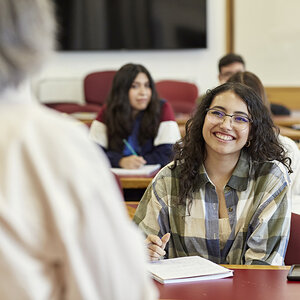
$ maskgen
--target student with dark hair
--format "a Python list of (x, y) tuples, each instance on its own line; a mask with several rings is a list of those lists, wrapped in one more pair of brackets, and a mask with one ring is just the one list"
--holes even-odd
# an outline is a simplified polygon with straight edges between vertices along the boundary
[(289, 182), (290, 162), (277, 138), (270, 115), (261, 100), (251, 88), (238, 83), (226, 83), (208, 92), (200, 103), (194, 116), (187, 123), (185, 137), (175, 145), (175, 160), (160, 171), (149, 186), (139, 204), (134, 219), (138, 226), (147, 236), (146, 241), (151, 259), (155, 260), (163, 256), (167, 258), (195, 255), (199, 255), (217, 263), (228, 264), (261, 264), (282, 265), (288, 240), (290, 224), (290, 209)]
[[(290, 176), (292, 181), (291, 188), (292, 194), (296, 195), (300, 195), (300, 151), (298, 147), (294, 141), (287, 137), (280, 134), (278, 136), (280, 142), (284, 148), (287, 152), (287, 156), (291, 158), (292, 164), (291, 164), (293, 172)], [(253, 73), (247, 71), (241, 72), (236, 73), (231, 77), (229, 78), (228, 82), (238, 82), (246, 85), (250, 87), (259, 95), (263, 102), (266, 108), (270, 111), (270, 104), (267, 98), (264, 87), (260, 79)], [(280, 131), (285, 129), (283, 127), (279, 127)]]
[(219, 61), (218, 65), (219, 75), (218, 77), (221, 84), (225, 83), (234, 73), (245, 70), (245, 63), (242, 57), (239, 55), (233, 53), (229, 53), (221, 58)]
[[(226, 83), (228, 79), (234, 74), (238, 72), (244, 72), (245, 70), (245, 61), (240, 55), (232, 53), (229, 53), (220, 59), (218, 64), (219, 74), (218, 76), (220, 84)], [(275, 115), (290, 115), (290, 110), (286, 107), (282, 105), (278, 104), (271, 103), (270, 106), (271, 112)]]
[(144, 66), (137, 64), (130, 63), (121, 67), (116, 74), (114, 78), (110, 94), (106, 104), (100, 112), (97, 118), (93, 122), (90, 131), (90, 138), (101, 146), (105, 151), (111, 163), (112, 167), (118, 167), (134, 169), (146, 164), (157, 164), (166, 165), (172, 158), (172, 146), (180, 137), (180, 132), (174, 116), (173, 110), (167, 101), (159, 99), (155, 88), (155, 84), (149, 72)]
[(55, 39), (55, 24), (52, 1), (42, 0), (0, 0), (0, 9), (0, 179), (0, 299), (45, 299), (86, 300), (157, 299), (157, 292), (146, 270), (146, 255), (141, 234), (130, 221), (122, 202), (122, 197), (109, 168), (109, 164), (103, 152), (89, 140), (85, 126), (44, 107), (31, 99), (22, 88), (29, 80), (34, 71), (38, 69), (52, 51)]
[(251, 72), (246, 71), (242, 71), (234, 74), (226, 81), (229, 82), (236, 82), (247, 85), (249, 87), (253, 89), (261, 99), (263, 103), (269, 112), (271, 113), (270, 108), (270, 104), (267, 98), (267, 96), (263, 85), (259, 78), (253, 73)]

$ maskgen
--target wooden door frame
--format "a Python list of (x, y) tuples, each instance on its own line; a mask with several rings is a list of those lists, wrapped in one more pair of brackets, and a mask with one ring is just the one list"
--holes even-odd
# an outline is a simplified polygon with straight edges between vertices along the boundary
[(234, 52), (234, 0), (226, 0), (226, 14), (225, 18), (226, 22), (225, 28), (226, 42), (226, 52), (229, 53)]

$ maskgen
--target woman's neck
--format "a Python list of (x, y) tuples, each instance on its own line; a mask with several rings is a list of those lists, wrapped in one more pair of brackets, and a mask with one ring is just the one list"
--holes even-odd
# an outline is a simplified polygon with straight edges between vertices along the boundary
[(207, 156), (204, 162), (204, 165), (207, 173), (210, 179), (218, 189), (223, 189), (224, 187), (227, 183), (230, 178), (237, 163), (239, 158), (239, 153), (235, 156), (230, 155), (230, 156), (223, 155), (219, 155), (207, 154)]
[(140, 111), (136, 110), (132, 110), (132, 114), (130, 115), (132, 115), (132, 119), (135, 120), (137, 116)]

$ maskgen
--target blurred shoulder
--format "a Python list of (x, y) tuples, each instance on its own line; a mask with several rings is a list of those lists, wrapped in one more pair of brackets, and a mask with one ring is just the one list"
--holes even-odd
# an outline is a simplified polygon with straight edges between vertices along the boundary
[(298, 147), (296, 143), (291, 139), (289, 137), (285, 136), (279, 134), (278, 138), (280, 142), (285, 149), (288, 153), (291, 153), (298, 156), (299, 155), (300, 157), (300, 152)]
[(164, 121), (175, 121), (175, 117), (174, 112), (170, 103), (165, 100), (160, 100), (161, 108), (161, 122)]

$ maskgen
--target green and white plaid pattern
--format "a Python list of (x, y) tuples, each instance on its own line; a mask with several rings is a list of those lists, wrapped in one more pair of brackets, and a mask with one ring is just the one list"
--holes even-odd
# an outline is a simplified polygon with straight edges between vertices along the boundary
[(289, 177), (283, 164), (276, 161), (257, 164), (250, 161), (246, 154), (242, 153), (235, 169), (229, 181), (224, 190), (231, 231), (229, 238), (222, 250), (220, 250), (219, 233), (218, 199), (214, 186), (208, 177), (203, 165), (199, 170), (200, 182), (199, 190), (192, 194), (193, 202), (189, 212), (187, 205), (178, 205), (179, 183), (178, 166), (173, 171), (167, 166), (160, 171), (149, 186), (140, 202), (133, 220), (146, 235), (151, 234), (162, 236), (169, 231), (172, 235), (166, 249), (168, 258), (184, 256), (199, 255), (217, 263), (228, 264), (261, 264), (282, 265), (288, 240), (290, 224), (290, 204)]

